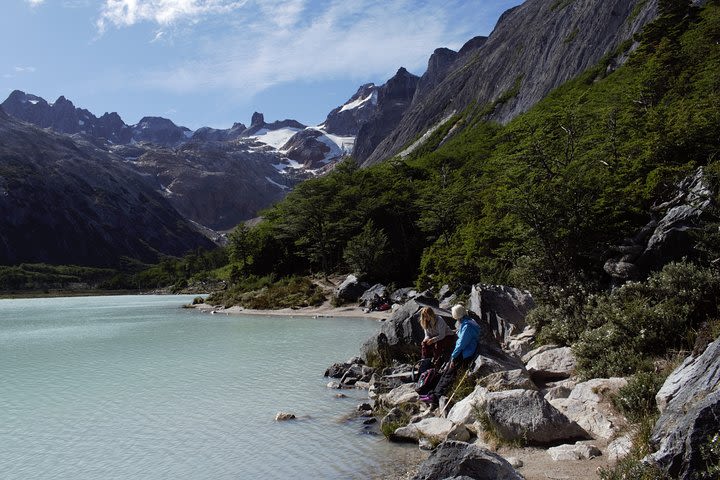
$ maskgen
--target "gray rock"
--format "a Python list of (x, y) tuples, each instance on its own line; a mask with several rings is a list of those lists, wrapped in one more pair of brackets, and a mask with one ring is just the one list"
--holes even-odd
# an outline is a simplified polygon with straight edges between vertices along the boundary
[[(400, 307), (394, 310), (389, 320), (383, 323), (379, 332), (366, 341), (361, 348), (362, 356), (367, 360), (380, 358), (387, 362), (392, 360), (407, 361), (418, 357), (420, 349), (419, 345), (424, 337), (423, 330), (419, 323), (419, 310), (428, 304), (412, 299)], [(437, 315), (448, 315), (443, 311), (433, 307)]]
[(471, 444), (455, 441), (447, 441), (439, 445), (425, 462), (420, 466), (418, 473), (414, 476), (412, 480), (430, 480), (456, 478), (470, 478), (476, 480), (522, 480), (522, 478), (504, 458), (490, 451)]
[(545, 400), (538, 391), (511, 390), (507, 391), (490, 393), (485, 396), (484, 410), (490, 424), (500, 437), (508, 441), (519, 440), (532, 444), (544, 444), (573, 439), (589, 439), (588, 434), (576, 423), (572, 421)]
[(695, 357), (688, 357), (667, 379), (657, 396), (658, 404), (663, 406), (661, 415), (654, 428), (649, 442), (656, 450), (650, 457), (675, 479), (688, 480), (692, 478), (692, 472), (702, 471), (703, 463), (701, 448), (709, 439), (720, 431), (720, 337), (710, 344), (703, 353)]
[(544, 398), (549, 401), (568, 398), (576, 384), (576, 382), (569, 380), (557, 383), (552, 383), (543, 390), (544, 394)]
[(524, 466), (524, 462), (520, 459), (516, 457), (507, 457), (506, 459), (510, 465), (514, 468), (520, 468)]
[(379, 403), (387, 407), (394, 407), (405, 403), (418, 402), (419, 400), (419, 396), (415, 389), (415, 384), (404, 384), (395, 388), (389, 392), (378, 397)]
[(401, 288), (394, 291), (390, 296), (390, 300), (395, 303), (405, 303), (408, 299), (412, 298), (417, 295), (417, 291), (410, 287), (404, 287), (406, 288)]
[(531, 351), (536, 339), (536, 332), (535, 328), (528, 326), (522, 332), (517, 335), (514, 335), (510, 337), (505, 348), (508, 352), (518, 358), (522, 358), (526, 354)]
[(576, 366), (576, 359), (570, 347), (563, 347), (547, 350), (538, 354), (534, 355), (526, 365), (526, 369), (530, 374), (531, 378), (541, 380), (551, 380), (564, 379), (568, 378), (574, 374)]
[(387, 296), (387, 290), (385, 286), (381, 284), (375, 284), (364, 292), (359, 299), (359, 305), (365, 307), (369, 307), (371, 303), (372, 303), (376, 296), (380, 298)]
[(275, 421), (286, 421), (296, 419), (296, 417), (294, 414), (286, 412), (278, 412), (275, 417)]
[(411, 423), (404, 427), (396, 429), (394, 434), (397, 439), (403, 441), (419, 441), (425, 438), (436, 445), (446, 440), (453, 440), (466, 441), (470, 439), (470, 434), (464, 426), (455, 424), (448, 419), (432, 417), (423, 419), (416, 423)]
[(547, 451), (551, 458), (556, 461), (588, 460), (600, 456), (602, 453), (596, 446), (579, 443), (573, 445), (565, 444), (550, 448)]
[(470, 294), (469, 309), (478, 313), (489, 327), (496, 339), (502, 344), (509, 342), (511, 337), (522, 332), (527, 326), (525, 319), (528, 312), (536, 305), (529, 292), (506, 286), (488, 285), (479, 284), (473, 286)]
[(356, 276), (350, 273), (346, 278), (334, 291), (334, 295), (338, 298), (348, 301), (357, 301), (358, 297), (369, 287), (366, 283), (360, 282)]
[(456, 403), (450, 410), (446, 418), (456, 424), (463, 424), (468, 425), (478, 421), (477, 413), (481, 411), (481, 407), (484, 405), (487, 394), (489, 393), (487, 389), (481, 386), (477, 386), (472, 393)]
[(482, 378), (477, 382), (481, 384), (491, 392), (507, 390), (523, 389), (524, 390), (537, 390), (538, 388), (529, 376), (528, 371), (520, 369), (506, 371), (493, 373)]
[(612, 378), (610, 379), (594, 379), (587, 382), (580, 383), (575, 386), (567, 398), (557, 398), (549, 401), (552, 405), (578, 424), (586, 431), (595, 437), (608, 440), (616, 435), (625, 422), (616, 413), (610, 402), (611, 396), (628, 383), (624, 378)]
[(381, 430), (385, 430), (390, 425), (396, 425), (400, 423), (404, 423), (406, 418), (406, 414), (398, 408), (392, 408), (382, 419), (380, 423)]
[(525, 371), (525, 367), (521, 361), (515, 357), (510, 355), (500, 348), (495, 339), (488, 335), (482, 338), (478, 346), (478, 353), (471, 370), (472, 374), (477, 378), (481, 378), (494, 373), (516, 370)]

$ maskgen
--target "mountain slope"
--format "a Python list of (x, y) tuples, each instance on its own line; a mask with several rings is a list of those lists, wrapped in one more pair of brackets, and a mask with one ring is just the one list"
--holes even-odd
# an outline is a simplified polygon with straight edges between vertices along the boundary
[(365, 166), (377, 163), (397, 153), (430, 128), (469, 107), (482, 108), (503, 97), (511, 97), (492, 113), (492, 119), (504, 123), (526, 111), (555, 88), (589, 68), (632, 36), (657, 15), (657, 2), (642, 0), (530, 0), (504, 13), (487, 40), (448, 72), (440, 83), (415, 98), (395, 129), (373, 150), (356, 149), (355, 156)]
[(87, 143), (74, 141), (69, 137), (48, 132), (18, 121), (4, 114), (0, 118), (0, 264), (16, 264), (24, 262), (40, 262), (87, 265), (117, 265), (121, 256), (156, 262), (159, 255), (180, 255), (197, 247), (210, 248), (214, 244), (194, 230), (142, 176), (123, 165), (120, 159), (106, 153)]

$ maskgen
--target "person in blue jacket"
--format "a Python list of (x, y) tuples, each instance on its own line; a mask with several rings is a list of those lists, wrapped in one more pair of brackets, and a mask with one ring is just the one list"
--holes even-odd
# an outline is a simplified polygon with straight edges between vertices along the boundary
[(452, 383), (460, 369), (469, 368), (476, 355), (481, 331), (481, 328), (475, 320), (469, 316), (464, 306), (457, 304), (452, 309), (452, 316), (456, 320), (457, 332), (458, 337), (455, 344), (455, 347), (451, 355), (451, 361), (439, 380), (433, 392), (427, 395), (420, 397), (422, 401), (436, 405), (442, 395), (444, 395)]

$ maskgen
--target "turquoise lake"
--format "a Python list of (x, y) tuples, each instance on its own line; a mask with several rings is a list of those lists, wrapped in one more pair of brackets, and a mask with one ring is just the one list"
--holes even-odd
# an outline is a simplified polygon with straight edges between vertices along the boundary
[[(0, 300), (0, 479), (264, 479), (275, 478), (348, 479), (381, 478), (402, 448), (388, 443), (382, 436), (363, 433), (361, 421), (346, 418), (368, 397), (364, 390), (346, 390), (347, 399), (337, 399), (322, 374), (329, 365), (356, 355), (362, 342), (378, 328), (378, 322), (366, 319), (211, 315), (180, 307), (193, 298), (188, 296), (117, 296), (68, 298)], [(274, 422), (278, 411), (290, 411), (300, 418), (294, 422)]]

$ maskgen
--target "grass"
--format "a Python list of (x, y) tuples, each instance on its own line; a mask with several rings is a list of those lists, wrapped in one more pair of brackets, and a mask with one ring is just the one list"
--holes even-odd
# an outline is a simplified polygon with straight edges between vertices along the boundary
[(306, 277), (286, 277), (274, 282), (271, 276), (264, 277), (248, 277), (235, 285), (227, 291), (214, 294), (208, 298), (207, 303), (220, 303), (226, 306), (240, 305), (247, 308), (265, 310), (269, 309), (298, 308), (322, 305), (326, 299), (322, 289)]

